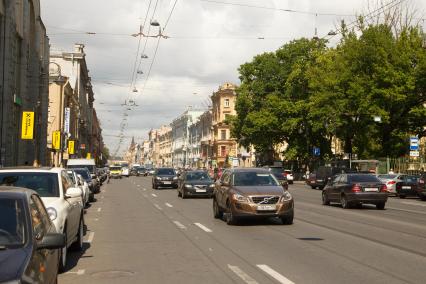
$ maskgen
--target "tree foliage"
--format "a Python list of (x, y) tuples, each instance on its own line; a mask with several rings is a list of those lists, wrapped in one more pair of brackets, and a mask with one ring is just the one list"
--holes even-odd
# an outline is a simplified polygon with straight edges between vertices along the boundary
[[(391, 26), (383, 24), (371, 24), (358, 31), (345, 31), (339, 44), (333, 48), (328, 48), (324, 40), (316, 40), (300, 39), (289, 42), (276, 51), (255, 56), (252, 61), (244, 64), (239, 68), (241, 84), (237, 91), (237, 100), (236, 104), (237, 116), (232, 119), (232, 130), (234, 135), (241, 143), (254, 145), (259, 152), (269, 150), (276, 144), (285, 142), (289, 144), (285, 152), (287, 159), (309, 159), (313, 147), (320, 147), (322, 155), (329, 155), (331, 151), (331, 137), (336, 135), (343, 144), (346, 153), (356, 153), (361, 157), (367, 158), (385, 156), (398, 156), (406, 154), (408, 150), (408, 137), (413, 134), (425, 137), (426, 115), (426, 51), (422, 31), (416, 27), (403, 27), (397, 34), (393, 32)], [(374, 121), (373, 117), (381, 117), (381, 122)]]

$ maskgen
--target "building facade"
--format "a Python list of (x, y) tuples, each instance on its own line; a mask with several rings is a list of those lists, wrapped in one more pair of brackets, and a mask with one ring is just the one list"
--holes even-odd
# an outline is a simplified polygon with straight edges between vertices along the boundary
[(158, 165), (164, 167), (170, 167), (172, 164), (172, 129), (170, 126), (166, 126), (164, 125), (158, 130), (159, 158)]
[[(49, 43), (45, 27), (40, 16), (40, 0), (0, 0), (0, 6), (0, 130), (0, 166), (14, 166), (21, 165), (46, 164), (47, 153), (46, 149), (48, 102)], [(22, 116), (24, 111), (34, 112), (34, 126), (33, 139), (23, 140), (21, 134)]]

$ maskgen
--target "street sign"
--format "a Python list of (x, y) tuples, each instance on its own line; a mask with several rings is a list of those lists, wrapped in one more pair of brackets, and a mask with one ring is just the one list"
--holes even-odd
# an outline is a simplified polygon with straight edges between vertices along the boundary
[(91, 159), (91, 153), (87, 153), (86, 159)]
[(419, 157), (420, 156), (419, 151), (410, 151), (410, 157)]
[(313, 155), (316, 156), (320, 156), (320, 148), (316, 147), (313, 147)]
[(73, 140), (68, 140), (68, 154), (73, 155), (71, 154), (75, 154), (75, 141)]
[(413, 151), (418, 151), (419, 149), (419, 138), (414, 136), (415, 137), (410, 137), (410, 150)]
[(64, 133), (70, 133), (70, 108), (68, 107), (67, 106), (64, 110)]
[(59, 150), (61, 145), (61, 132), (59, 131), (53, 131), (52, 136), (52, 149)]
[(29, 140), (33, 139), (34, 127), (34, 112), (23, 112), (22, 115), (22, 126), (21, 139), (25, 140)]

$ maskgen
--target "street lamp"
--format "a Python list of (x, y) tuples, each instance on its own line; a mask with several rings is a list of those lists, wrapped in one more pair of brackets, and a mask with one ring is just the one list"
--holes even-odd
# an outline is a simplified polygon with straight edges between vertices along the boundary
[(152, 20), (150, 24), (153, 26), (155, 26), (159, 27), (160, 25), (158, 21), (156, 20)]

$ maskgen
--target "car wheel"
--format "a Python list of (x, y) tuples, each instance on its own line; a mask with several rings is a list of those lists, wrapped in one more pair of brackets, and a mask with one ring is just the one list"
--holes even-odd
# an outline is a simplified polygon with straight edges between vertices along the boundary
[(423, 197), (420, 197), (422, 201), (426, 201), (426, 196), (421, 196)]
[(281, 217), (281, 222), (282, 220), (283, 225), (289, 225), (293, 224), (294, 215), (293, 211), (291, 214), (287, 215)]
[(82, 251), (83, 249), (83, 244), (84, 230), (84, 226), (83, 217), (80, 218), (79, 226), (77, 234), (77, 240), (71, 245), (71, 249), (75, 251)]
[(67, 262), (67, 239), (66, 226), (64, 229), (65, 245), (60, 251), (59, 266), (59, 270), (60, 272), (64, 272), (66, 268)]
[(226, 221), (228, 225), (233, 225), (237, 224), (237, 218), (234, 216), (231, 204), (232, 203), (228, 202), (227, 210), (227, 214), (226, 214), (227, 216)]
[(346, 195), (342, 194), (341, 197), (341, 204), (343, 209), (349, 209), (350, 207), (349, 203), (347, 199)]
[(316, 187), (315, 186), (311, 186), (311, 189), (316, 189)]
[(385, 208), (385, 202), (381, 202), (381, 203), (376, 204), (376, 208), (379, 210), (384, 210)]
[(222, 219), (223, 215), (223, 213), (218, 204), (216, 199), (213, 199), (213, 210), (214, 218), (218, 219)]
[(322, 194), (322, 204), (325, 205), (330, 205), (330, 201), (328, 199), (327, 195), (325, 191), (323, 191)]

